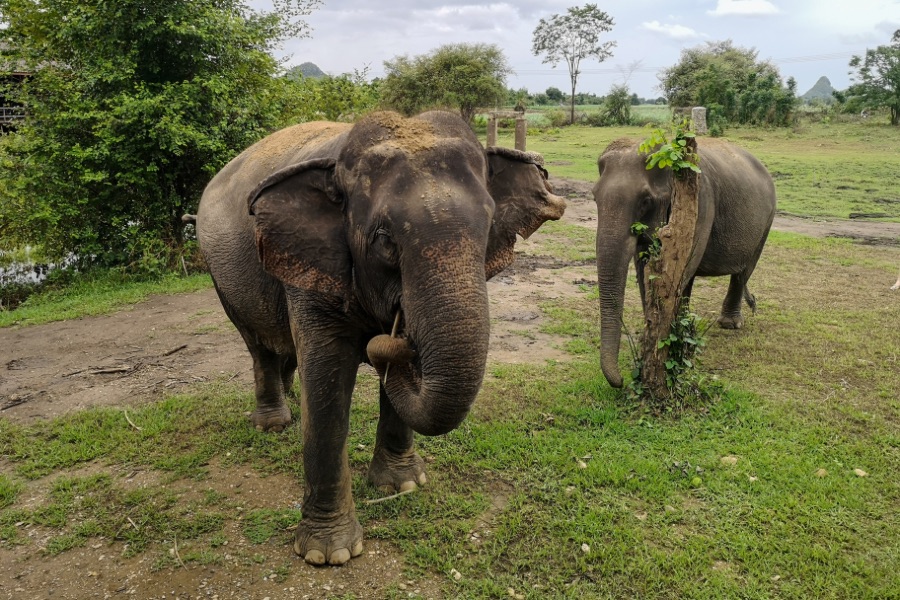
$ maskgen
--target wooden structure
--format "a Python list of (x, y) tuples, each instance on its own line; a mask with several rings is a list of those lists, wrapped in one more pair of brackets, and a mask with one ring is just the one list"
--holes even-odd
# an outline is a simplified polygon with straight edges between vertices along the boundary
[(516, 111), (494, 111), (489, 113), (487, 129), (487, 146), (497, 146), (498, 120), (515, 118), (515, 149), (525, 151), (526, 147), (527, 123), (524, 112)]

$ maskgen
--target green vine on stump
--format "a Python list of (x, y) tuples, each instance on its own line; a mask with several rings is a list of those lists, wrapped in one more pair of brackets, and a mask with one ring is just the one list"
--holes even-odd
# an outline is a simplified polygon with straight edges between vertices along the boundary
[(699, 161), (699, 156), (687, 149), (687, 139), (696, 137), (689, 130), (692, 122), (688, 119), (684, 119), (679, 124), (673, 124), (672, 131), (672, 138), (670, 142), (664, 130), (654, 129), (650, 137), (641, 143), (639, 147), (639, 153), (648, 155), (646, 169), (650, 170), (657, 166), (661, 169), (672, 168), (676, 177), (683, 177), (685, 168), (700, 174)]

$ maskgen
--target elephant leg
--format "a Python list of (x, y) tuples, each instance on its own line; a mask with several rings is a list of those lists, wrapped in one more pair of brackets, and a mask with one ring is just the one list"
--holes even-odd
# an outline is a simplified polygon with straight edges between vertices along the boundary
[(249, 418), (257, 430), (263, 431), (280, 432), (291, 422), (291, 411), (284, 398), (283, 367), (285, 361), (283, 357), (259, 344), (253, 343), (247, 343), (252, 357), (255, 381), (256, 407)]
[(303, 441), (303, 463), (305, 474), (305, 486), (301, 520), (295, 532), (294, 551), (308, 563), (315, 565), (340, 565), (361, 554), (363, 549), (363, 531), (356, 516), (352, 493), (351, 476), (347, 446), (351, 398), (361, 357), (359, 341), (351, 334), (335, 328), (317, 329), (302, 345), (298, 340), (301, 393), (301, 418)]
[(413, 430), (400, 419), (382, 386), (380, 386), (380, 416), (377, 429), (375, 450), (368, 471), (368, 479), (376, 487), (390, 492), (411, 490), (427, 481), (423, 460), (414, 450)]
[(743, 272), (731, 276), (727, 293), (722, 306), (721, 314), (717, 321), (718, 325), (722, 328), (727, 329), (739, 329), (743, 327), (744, 320), (741, 310), (741, 303), (743, 299), (746, 287), (746, 278)]
[(681, 293), (680, 303), (679, 307), (680, 311), (688, 310), (689, 308), (693, 285), (694, 285), (695, 277), (691, 277), (688, 281)]
[(296, 354), (293, 354), (282, 357), (281, 368), (281, 376), (283, 393), (287, 396), (296, 398), (293, 387), (297, 365), (297, 359)]

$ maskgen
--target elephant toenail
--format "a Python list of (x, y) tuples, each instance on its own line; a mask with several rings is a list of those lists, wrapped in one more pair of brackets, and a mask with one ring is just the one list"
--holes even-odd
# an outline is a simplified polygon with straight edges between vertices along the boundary
[(308, 563), (314, 565), (323, 565), (326, 563), (324, 554), (318, 550), (311, 550), (306, 553), (304, 560)]
[(427, 478), (425, 473), (421, 473), (418, 477), (418, 484), (423, 485), (427, 483)]
[(405, 481), (400, 485), (399, 492), (406, 492), (414, 490), (418, 487), (415, 481)]
[(354, 557), (361, 556), (363, 549), (363, 543), (361, 539), (355, 543), (351, 552), (351, 555)]
[(345, 548), (342, 548), (332, 553), (329, 562), (332, 565), (342, 565), (349, 561), (351, 557), (350, 551)]

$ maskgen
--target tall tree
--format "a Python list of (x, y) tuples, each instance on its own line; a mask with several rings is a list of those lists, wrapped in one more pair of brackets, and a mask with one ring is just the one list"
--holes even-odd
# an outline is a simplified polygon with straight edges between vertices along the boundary
[(846, 95), (859, 97), (865, 106), (872, 108), (888, 107), (890, 111), (890, 121), (892, 125), (900, 125), (900, 28), (893, 33), (891, 45), (879, 46), (873, 50), (867, 50), (865, 56), (854, 56), (848, 65), (857, 71), (854, 76), (856, 83), (847, 90)]
[(12, 181), (0, 188), (0, 239), (6, 244), (39, 243), (51, 254), (77, 253), (81, 258), (112, 265), (128, 264), (171, 254), (182, 244), (181, 213), (192, 212), (209, 178), (234, 155), (279, 124), (278, 64), (271, 54), (279, 40), (308, 34), (303, 18), (320, 0), (274, 0), (275, 12), (256, 12), (239, 0), (0, 0), (0, 12), (9, 27), (0, 32), (19, 59), (31, 66), (32, 76), (16, 93), (29, 109), (26, 123), (0, 147), (0, 160)]
[(580, 64), (584, 58), (595, 58), (599, 63), (613, 55), (611, 51), (616, 45), (615, 41), (600, 42), (601, 34), (611, 31), (614, 24), (613, 19), (605, 12), (599, 10), (595, 4), (587, 4), (583, 7), (570, 7), (565, 15), (555, 14), (548, 19), (541, 19), (533, 34), (532, 53), (537, 56), (544, 55), (542, 63), (555, 65), (561, 60), (565, 60), (569, 72), (571, 87), (570, 122), (574, 124), (575, 96)]
[(770, 62), (757, 60), (757, 51), (734, 46), (730, 39), (684, 49), (678, 63), (660, 73), (660, 87), (672, 107), (706, 106), (725, 119), (732, 122), (777, 125), (787, 125), (796, 102), (795, 84), (790, 81), (785, 86), (776, 67)]
[(491, 44), (470, 44), (461, 43), (444, 45), (427, 54), (414, 57), (400, 56), (384, 62), (386, 76), (381, 86), (381, 94), (383, 103), (408, 115), (430, 107), (456, 107), (467, 122), (472, 120), (477, 109), (492, 106), (504, 101), (507, 93), (505, 79), (512, 71), (505, 56), (498, 46)]

